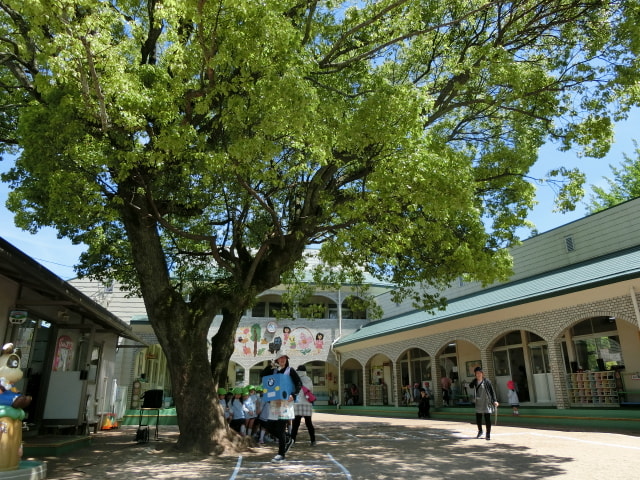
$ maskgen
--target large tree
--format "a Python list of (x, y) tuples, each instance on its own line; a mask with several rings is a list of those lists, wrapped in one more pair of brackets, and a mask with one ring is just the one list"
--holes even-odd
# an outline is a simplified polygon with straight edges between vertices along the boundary
[(608, 185), (609, 189), (595, 185), (592, 186), (592, 192), (589, 203), (587, 206), (589, 213), (594, 213), (611, 207), (634, 198), (640, 197), (640, 148), (634, 140), (635, 152), (635, 159), (626, 154), (623, 154), (623, 161), (617, 166), (609, 165), (614, 178), (604, 177)]
[[(178, 448), (205, 451), (229, 445), (221, 416), (212, 406), (214, 391), (232, 352), (234, 330), (258, 293), (278, 284), (311, 244), (323, 244), (324, 258), (331, 264), (363, 265), (370, 273), (398, 285), (398, 297), (409, 294), (430, 309), (442, 304), (435, 291), (461, 275), (486, 283), (505, 277), (511, 265), (503, 247), (511, 245), (533, 202), (534, 187), (527, 175), (541, 144), (549, 138), (583, 146), (594, 156), (605, 153), (610, 133), (608, 105), (637, 81), (638, 5), (636, 1), (570, 0), (509, 1), (433, 0), (329, 1), (299, 0), (0, 0), (0, 136), (5, 150), (18, 154), (15, 166), (4, 179), (13, 189), (8, 203), (19, 226), (34, 231), (45, 225), (88, 247), (78, 271), (82, 275), (117, 278), (142, 294), (150, 321), (168, 360), (180, 431)], [(216, 312), (223, 316), (208, 359), (206, 333)]]

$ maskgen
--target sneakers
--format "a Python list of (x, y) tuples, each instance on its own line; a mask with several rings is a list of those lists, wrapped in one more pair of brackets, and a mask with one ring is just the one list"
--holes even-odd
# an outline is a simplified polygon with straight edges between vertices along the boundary
[(285, 447), (285, 453), (288, 452), (295, 442), (295, 440), (289, 436), (288, 436), (286, 440)]
[(488, 442), (490, 440), (490, 436), (488, 433), (485, 438)]
[(284, 461), (285, 459), (285, 457), (281, 455), (277, 455), (270, 461), (273, 463), (280, 463)]
[(310, 441), (310, 446), (313, 447), (315, 447), (317, 443), (315, 442), (317, 441), (312, 441), (311, 443)]
[(478, 439), (482, 438), (483, 434), (483, 432), (481, 431), (479, 431), (476, 437)]

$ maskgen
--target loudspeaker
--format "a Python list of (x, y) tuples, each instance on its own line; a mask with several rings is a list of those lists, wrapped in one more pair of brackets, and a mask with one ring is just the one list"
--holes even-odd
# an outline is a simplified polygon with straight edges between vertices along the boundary
[(151, 408), (153, 409), (162, 407), (163, 399), (163, 390), (148, 390), (142, 395), (143, 401), (142, 408)]

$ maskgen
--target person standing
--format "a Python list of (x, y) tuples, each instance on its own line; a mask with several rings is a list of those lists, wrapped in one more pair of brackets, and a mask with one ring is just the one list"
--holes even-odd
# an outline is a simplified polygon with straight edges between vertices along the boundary
[(507, 382), (508, 394), (508, 401), (511, 406), (513, 411), (513, 415), (518, 416), (519, 414), (519, 398), (516, 390), (516, 386), (514, 380), (510, 380)]
[[(316, 446), (315, 428), (312, 422), (312, 416), (313, 404), (306, 398), (305, 394), (302, 393), (297, 396), (294, 406), (295, 418), (294, 417), (291, 433), (291, 437), (295, 442), (300, 425), (303, 418), (310, 437), (311, 446)], [(296, 370), (300, 378), (303, 387), (313, 393), (313, 384), (311, 379), (307, 374), (305, 365), (300, 365)]]
[(243, 390), (242, 387), (235, 387), (232, 391), (234, 397), (230, 406), (230, 427), (235, 431), (241, 435), (244, 436), (246, 432), (245, 422), (246, 414), (242, 397)]
[(243, 388), (243, 401), (245, 413), (245, 427), (246, 435), (252, 436), (255, 420), (257, 416), (255, 401), (255, 387), (251, 386)]
[(445, 374), (441, 379), (441, 386), (443, 398), (443, 405), (449, 406), (449, 402), (451, 398), (451, 392), (452, 380)]
[(230, 410), (229, 406), (226, 400), (227, 390), (221, 386), (217, 391), (218, 395), (218, 399), (219, 405), (223, 413), (225, 421), (228, 425), (229, 420)]
[(264, 398), (263, 391), (262, 387), (258, 387), (259, 396), (256, 405), (256, 412), (258, 413), (258, 417), (256, 421), (256, 428), (259, 433), (258, 436), (258, 441), (257, 439), (259, 445), (264, 445), (265, 441), (265, 436), (267, 432), (267, 428), (269, 420), (269, 403)]
[(425, 388), (419, 388), (420, 395), (420, 399), (418, 405), (418, 418), (423, 419), (430, 418), (430, 396)]
[(359, 403), (359, 390), (356, 384), (354, 383), (353, 382), (350, 388), (350, 395), (353, 402), (352, 404), (354, 405), (358, 405)]
[(419, 383), (414, 383), (413, 388), (413, 401), (414, 401), (416, 405), (418, 405), (420, 401), (420, 387)]
[(485, 439), (490, 441), (491, 423), (491, 415), (499, 405), (495, 393), (493, 386), (489, 379), (485, 377), (482, 368), (478, 366), (474, 369), (475, 379), (471, 381), (469, 386), (474, 389), (476, 422), (478, 427), (478, 433), (476, 438), (482, 438), (483, 434), (483, 429), (482, 425), (484, 420), (486, 427), (486, 434)]
[(302, 386), (300, 378), (294, 369), (289, 366), (289, 357), (285, 354), (278, 354), (273, 365), (265, 368), (262, 373), (263, 377), (269, 375), (290, 375), (293, 385), (293, 391), (286, 400), (269, 401), (269, 420), (267, 423), (267, 429), (271, 435), (278, 439), (279, 448), (278, 453), (271, 461), (275, 463), (284, 462), (286, 453), (290, 449), (294, 442), (292, 438), (287, 436), (286, 429), (288, 424), (295, 416), (293, 408), (293, 403)]

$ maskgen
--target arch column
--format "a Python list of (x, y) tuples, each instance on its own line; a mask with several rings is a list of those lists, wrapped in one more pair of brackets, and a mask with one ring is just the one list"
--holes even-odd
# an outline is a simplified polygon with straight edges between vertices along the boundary
[(567, 382), (562, 352), (561, 341), (548, 342), (548, 352), (554, 387), (556, 402), (556, 408), (561, 409), (566, 409), (570, 407), (567, 391)]
[(392, 370), (394, 378), (393, 383), (395, 386), (395, 405), (397, 406), (402, 405), (403, 395), (404, 390), (401, 384), (401, 380), (402, 378), (400, 362), (392, 362), (393, 366)]
[(369, 385), (371, 384), (370, 377), (370, 371), (371, 369), (367, 367), (368, 362), (362, 364), (363, 376), (362, 374), (363, 381), (363, 385), (360, 386), (361, 395), (362, 399), (362, 406), (368, 406), (369, 402)]
[(484, 375), (490, 378), (495, 378), (495, 369), (493, 363), (492, 349), (484, 348), (480, 349), (482, 368)]
[(433, 361), (431, 363), (431, 395), (433, 399), (433, 403), (434, 407), (444, 407), (443, 403), (442, 390), (440, 383), (440, 377), (441, 379), (440, 370), (440, 355), (438, 355), (433, 357)]
[(395, 407), (399, 407), (400, 403), (399, 398), (401, 394), (401, 389), (397, 387), (400, 381), (400, 377), (398, 369), (399, 362), (391, 360), (391, 368), (390, 370), (392, 378), (388, 386), (389, 389), (393, 389), (390, 393), (392, 394), (391, 402)]

